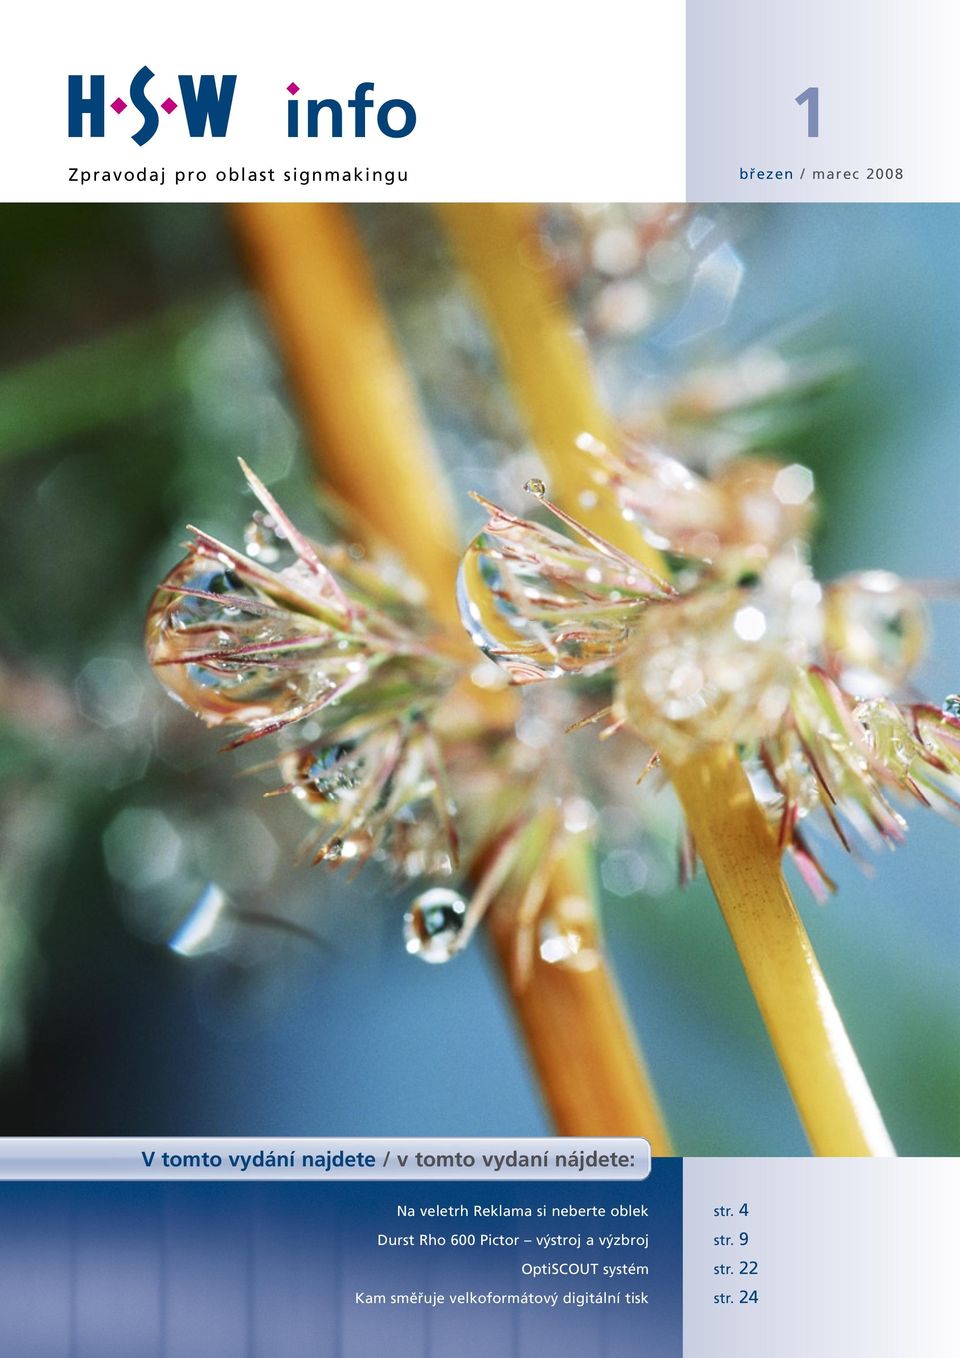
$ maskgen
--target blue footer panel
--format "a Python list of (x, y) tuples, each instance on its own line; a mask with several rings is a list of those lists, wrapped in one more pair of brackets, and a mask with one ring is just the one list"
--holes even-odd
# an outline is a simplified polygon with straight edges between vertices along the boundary
[(661, 1158), (644, 1182), (71, 1182), (0, 1182), (0, 1358), (370, 1358), (387, 1349), (391, 1358), (489, 1358), (494, 1355), (564, 1358), (680, 1358), (682, 1351), (682, 1164)]

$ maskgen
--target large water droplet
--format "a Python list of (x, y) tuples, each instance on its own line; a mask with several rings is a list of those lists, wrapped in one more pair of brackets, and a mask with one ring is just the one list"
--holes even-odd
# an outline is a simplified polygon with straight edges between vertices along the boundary
[(458, 602), (462, 620), (476, 645), (504, 669), (516, 684), (529, 683), (571, 673), (591, 673), (606, 667), (624, 650), (628, 640), (628, 626), (648, 599), (660, 594), (638, 563), (634, 572), (629, 563), (602, 555), (597, 550), (488, 506), (495, 511), (483, 531), (473, 540), (464, 557), (458, 577)]
[(331, 628), (316, 620), (280, 606), (241, 573), (242, 567), (231, 569), (202, 552), (194, 552), (171, 571), (153, 597), (146, 624), (146, 652), (158, 678), (173, 695), (209, 725), (236, 724), (252, 726), (289, 713), (321, 696), (343, 676), (343, 660), (332, 657)]
[(945, 714), (956, 718), (960, 718), (960, 694), (949, 694), (944, 700), (942, 709)]
[(546, 494), (546, 485), (542, 479), (535, 477), (527, 480), (524, 484), (523, 489), (538, 498), (543, 498)]
[(757, 555), (760, 559), (778, 552), (788, 543), (805, 540), (812, 525), (814, 507), (812, 474), (798, 464), (785, 467), (773, 461), (756, 458), (737, 458), (721, 468), (712, 485), (722, 496), (721, 516), (716, 528), (726, 552), (745, 558)]
[(254, 725), (321, 691), (326, 681), (315, 666), (310, 675), (302, 664), (291, 664), (291, 652), (270, 651), (270, 645), (291, 640), (310, 640), (310, 631), (297, 618), (286, 615), (234, 571), (195, 553), (173, 568), (154, 596), (147, 616), (147, 657), (170, 693), (213, 728), (224, 723)]
[(789, 571), (777, 572), (749, 593), (749, 604), (746, 608), (742, 589), (704, 590), (669, 605), (646, 611), (634, 629), (631, 646), (619, 666), (618, 707), (648, 744), (671, 759), (685, 759), (707, 745), (719, 743), (752, 743), (775, 731), (789, 705), (791, 689), (800, 666), (809, 661), (819, 622), (817, 594), (802, 588), (808, 572), (794, 563)]
[(466, 917), (467, 907), (463, 899), (455, 892), (447, 888), (432, 888), (416, 896), (404, 918), (404, 939), (407, 952), (430, 964), (445, 963), (455, 954)]
[[(147, 618), (146, 649), (156, 674), (172, 695), (212, 727), (228, 723), (249, 728), (232, 744), (241, 745), (323, 711), (322, 728), (353, 736), (359, 728), (366, 733), (395, 719), (404, 723), (427, 707), (450, 683), (455, 663), (422, 644), (428, 621), (411, 594), (379, 570), (353, 560), (347, 548), (320, 549), (298, 531), (263, 484), (245, 465), (247, 480), (261, 504), (245, 534), (250, 555), (244, 555), (195, 528), (193, 549), (156, 590)], [(297, 796), (320, 810), (358, 798), (357, 790), (368, 774), (347, 762), (343, 750), (327, 751), (306, 765), (286, 770)], [(330, 760), (332, 769), (315, 768), (317, 758)], [(352, 826), (345, 821), (342, 832), (346, 847)], [(365, 850), (353, 840), (359, 859)]]
[(661, 549), (669, 549), (690, 559), (718, 563), (730, 578), (744, 561), (767, 561), (790, 543), (806, 538), (812, 519), (813, 503), (810, 493), (802, 498), (791, 480), (783, 499), (784, 473), (802, 469), (784, 468), (778, 463), (754, 458), (730, 460), (710, 479), (692, 472), (684, 463), (645, 442), (600, 449), (596, 456), (595, 476), (611, 490), (624, 517), (639, 524), (648, 540)]
[(925, 609), (920, 594), (896, 576), (886, 571), (869, 571), (843, 578), (827, 588), (824, 595), (824, 648), (829, 672), (849, 692), (863, 698), (881, 697), (901, 686), (922, 657), (928, 633)]

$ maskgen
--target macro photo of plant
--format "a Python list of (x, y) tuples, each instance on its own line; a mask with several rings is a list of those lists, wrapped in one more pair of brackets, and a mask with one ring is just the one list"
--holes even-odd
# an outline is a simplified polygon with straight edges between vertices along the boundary
[(960, 211), (954, 206), (389, 205), (244, 204), (5, 208), (2, 231), (0, 763), (0, 1102), (4, 1134), (643, 1135), (659, 1155), (952, 1155), (960, 1148), (960, 935), (955, 884), (960, 813), (960, 558), (957, 553), (960, 323)]

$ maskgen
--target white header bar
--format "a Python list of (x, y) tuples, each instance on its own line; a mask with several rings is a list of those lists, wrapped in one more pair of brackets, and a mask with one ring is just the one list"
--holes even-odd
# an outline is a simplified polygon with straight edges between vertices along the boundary
[[(684, 0), (593, 0), (586, 6), (489, 0), (478, 6), (450, 6), (437, 0), (306, 6), (280, 0), (265, 9), (199, 5), (171, 0), (146, 12), (121, 0), (94, 0), (52, 15), (46, 7), (22, 7), (7, 18), (15, 29), (0, 58), (3, 135), (3, 198), (8, 201), (461, 200), (678, 200), (684, 193)], [(69, 76), (81, 77), (73, 92), (74, 136), (70, 136)]]
[(498, 0), (457, 8), (434, 0), (310, 7), (279, 0), (266, 10), (216, 7), (175, 0), (146, 9), (118, 0), (92, 0), (51, 17), (48, 8), (22, 6), (8, 17), (10, 33), (0, 56), (0, 114), (4, 131), (0, 198), (6, 201), (757, 201), (955, 201), (960, 199), (960, 164), (952, 151), (954, 58), (960, 36), (960, 12), (938, 0), (878, 10), (872, 0), (813, 0), (791, 7), (760, 0), (595, 0), (583, 5)]

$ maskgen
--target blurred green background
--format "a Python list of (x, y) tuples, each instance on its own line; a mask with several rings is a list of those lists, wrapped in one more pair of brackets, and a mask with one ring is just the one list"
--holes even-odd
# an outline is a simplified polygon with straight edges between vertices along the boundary
[[(220, 209), (201, 206), (4, 207), (0, 233), (0, 1131), (25, 1134), (534, 1134), (547, 1126), (494, 971), (479, 945), (448, 967), (427, 969), (404, 954), (399, 936), (404, 895), (371, 869), (353, 883), (293, 864), (301, 827), (295, 806), (262, 801), (212, 735), (166, 699), (142, 659), (142, 618), (152, 590), (176, 559), (187, 521), (235, 543), (250, 512), (234, 460), (243, 455), (288, 505), (307, 506), (310, 481), (296, 416), (267, 326), (245, 281)], [(693, 354), (738, 346), (798, 322), (809, 343), (850, 354), (850, 371), (775, 436), (781, 452), (814, 468), (824, 510), (815, 559), (821, 576), (878, 565), (914, 578), (958, 578), (960, 399), (960, 210), (952, 206), (794, 206), (720, 210), (716, 221), (735, 243), (737, 279), (721, 315), (708, 315), (697, 333), (667, 323), (599, 358), (606, 381), (683, 370)], [(825, 908), (797, 892), (813, 941), (901, 1154), (955, 1154), (960, 1146), (960, 950), (956, 827), (912, 809), (907, 846), (863, 870), (831, 849), (826, 862), (841, 891)], [(611, 843), (601, 861), (608, 943), (680, 1150), (687, 1154), (804, 1154), (805, 1141), (707, 886), (677, 891), (662, 865)], [(455, 282), (426, 209), (367, 207), (358, 215), (455, 487), (497, 494), (523, 447), (475, 314)], [(237, 905), (216, 950), (188, 961), (166, 944), (208, 882), (216, 882)], [(960, 686), (956, 602), (935, 605), (936, 640), (919, 685), (937, 703)], [(265, 914), (306, 927), (309, 938), (260, 918)], [(462, 495), (464, 535), (476, 520)]]

